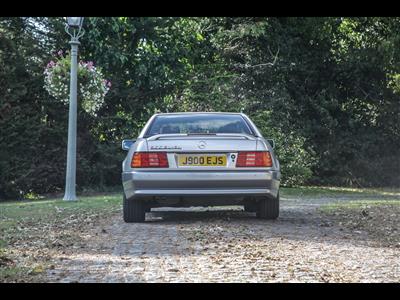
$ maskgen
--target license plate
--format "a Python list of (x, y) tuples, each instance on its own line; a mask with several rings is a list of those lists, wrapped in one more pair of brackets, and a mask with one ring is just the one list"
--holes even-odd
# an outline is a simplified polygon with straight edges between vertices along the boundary
[(194, 154), (183, 154), (178, 156), (178, 166), (226, 166), (227, 161), (226, 159), (226, 155), (208, 155), (200, 154), (202, 155)]

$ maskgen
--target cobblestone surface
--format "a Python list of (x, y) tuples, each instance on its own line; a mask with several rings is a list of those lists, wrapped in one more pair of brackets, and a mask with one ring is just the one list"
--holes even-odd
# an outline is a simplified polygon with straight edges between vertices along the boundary
[(146, 215), (147, 223), (137, 224), (127, 224), (123, 222), (120, 213), (88, 234), (86, 247), (79, 249), (72, 249), (56, 258), (54, 269), (48, 272), (48, 281), (53, 282), (400, 282), (400, 248), (381, 247), (364, 232), (355, 232), (337, 227), (321, 216), (316, 209), (320, 204), (338, 200), (321, 199), (315, 200), (281, 199), (281, 212), (279, 220), (269, 221), (256, 219), (255, 214), (243, 212), (241, 207), (227, 207), (176, 209), (156, 209)]

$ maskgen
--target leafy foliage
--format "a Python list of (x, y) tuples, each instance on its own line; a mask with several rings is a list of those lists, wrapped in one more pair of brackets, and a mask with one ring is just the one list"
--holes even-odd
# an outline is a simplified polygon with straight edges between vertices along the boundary
[[(109, 18), (85, 17), (85, 32), (79, 50), (80, 59), (93, 62), (113, 84), (95, 115), (80, 109), (78, 119), (78, 144), (77, 181), (79, 189), (95, 186), (120, 185), (120, 164), (125, 154), (119, 149), (122, 138), (135, 137), (152, 113), (160, 111), (243, 111), (253, 118), (265, 135), (277, 141), (276, 151), (281, 161), (284, 182), (287, 186), (307, 183), (356, 186), (398, 186), (400, 182), (399, 73), (400, 18), (324, 18), (237, 18), (115, 17)], [(60, 48), (66, 53), (68, 37), (64, 31), (64, 21), (60, 18), (13, 18), (0, 18), (0, 186), (0, 198), (24, 197), (30, 194), (62, 191), (64, 183), (68, 108), (48, 94), (43, 85), (45, 78), (43, 71), (49, 61), (55, 58)], [(68, 70), (69, 59), (65, 58), (64, 73)], [(83, 105), (88, 98), (82, 96), (78, 100)]]
[[(104, 98), (111, 86), (111, 82), (105, 79), (101, 70), (95, 67), (92, 61), (86, 62), (80, 61), (78, 64), (77, 76), (79, 84), (78, 87), (78, 96), (81, 100), (80, 102), (84, 111), (94, 116), (104, 103)], [(61, 101), (65, 104), (69, 104), (69, 80), (71, 64), (71, 57), (69, 54), (64, 57), (62, 55), (62, 51), (58, 51), (61, 57), (57, 57), (55, 61), (51, 60), (47, 65), (44, 72), (45, 76), (44, 81), (45, 83), (44, 88), (48, 91), (50, 95)]]
[(252, 119), (257, 125), (264, 137), (273, 139), (276, 145), (275, 151), (281, 165), (282, 179), (282, 185), (292, 186), (304, 184), (312, 175), (311, 168), (315, 162), (312, 149), (306, 145), (305, 138), (297, 135), (294, 132), (284, 133), (276, 126), (271, 121), (271, 116), (272, 112), (264, 111), (252, 117)]
[(274, 112), (271, 116), (273, 124), (287, 134), (291, 132), (300, 137), (304, 137), (309, 148), (305, 149), (317, 160), (311, 169), (313, 174), (312, 183), (361, 186), (378, 185), (400, 185), (399, 124), (399, 98), (388, 85), (397, 73), (399, 59), (396, 47), (399, 43), (398, 19), (380, 18), (237, 18), (214, 23), (221, 27), (217, 39), (225, 58), (229, 60), (232, 71), (238, 75), (235, 85), (241, 88), (242, 98), (247, 100), (246, 111), (250, 113), (268, 110)]

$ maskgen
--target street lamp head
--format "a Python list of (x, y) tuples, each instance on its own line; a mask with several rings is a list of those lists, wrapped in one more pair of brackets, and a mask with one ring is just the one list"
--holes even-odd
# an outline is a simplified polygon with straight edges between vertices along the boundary
[(84, 30), (82, 27), (84, 17), (67, 17), (67, 23), (65, 26), (65, 30), (71, 37), (73, 42), (78, 42), (78, 39), (84, 34)]
[(81, 28), (82, 26), (83, 21), (83, 17), (67, 17), (67, 23), (69, 27), (76, 28)]

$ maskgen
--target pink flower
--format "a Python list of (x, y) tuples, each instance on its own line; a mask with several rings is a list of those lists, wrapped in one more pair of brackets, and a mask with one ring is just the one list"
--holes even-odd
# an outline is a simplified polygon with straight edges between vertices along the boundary
[(112, 85), (110, 81), (108, 81), (107, 84), (108, 87), (111, 88), (111, 84)]
[(89, 61), (87, 64), (88, 69), (91, 70), (92, 69), (94, 65), (92, 61)]
[(57, 64), (53, 61), (51, 61), (47, 64), (47, 68), (50, 68), (56, 65)]
[(56, 53), (60, 56), (64, 55), (63, 54), (63, 51), (61, 50), (60, 50)]

